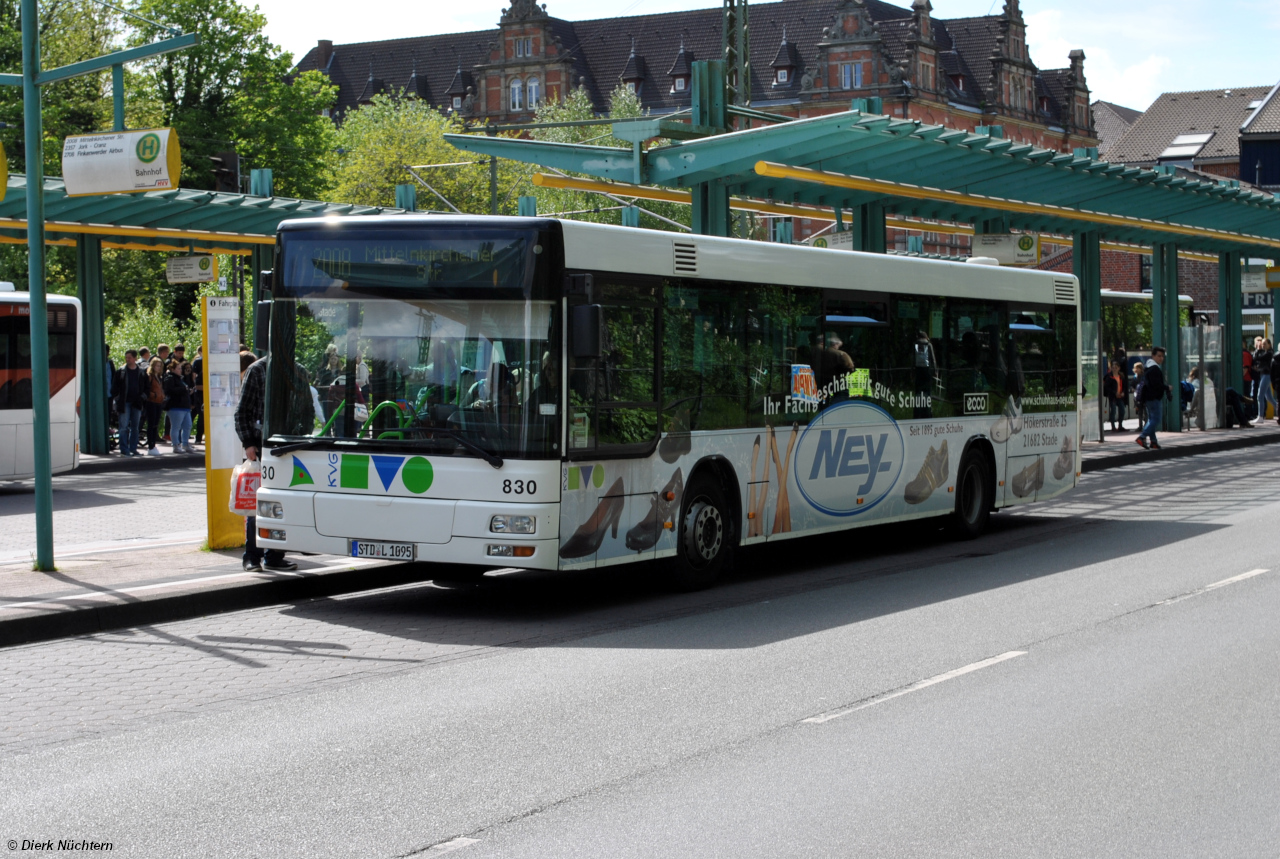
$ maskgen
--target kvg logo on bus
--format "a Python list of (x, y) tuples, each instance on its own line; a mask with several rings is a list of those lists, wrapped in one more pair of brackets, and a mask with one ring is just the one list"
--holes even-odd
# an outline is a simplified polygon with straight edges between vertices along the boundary
[(823, 411), (810, 423), (798, 441), (794, 464), (796, 482), (804, 499), (815, 509), (832, 516), (851, 516), (871, 509), (889, 494), (901, 473), (905, 450), (902, 433), (891, 416), (875, 405), (859, 401), (846, 401)]

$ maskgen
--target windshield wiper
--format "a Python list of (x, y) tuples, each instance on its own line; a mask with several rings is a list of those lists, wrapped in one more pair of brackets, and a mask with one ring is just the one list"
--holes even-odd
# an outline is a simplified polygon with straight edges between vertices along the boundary
[(454, 439), (464, 448), (482, 458), (495, 469), (499, 469), (505, 464), (501, 456), (486, 450), (477, 444), (467, 439), (455, 430), (444, 428), (430, 428), (430, 432), (443, 434)]
[[(269, 448), (269, 452), (274, 456), (282, 456), (292, 451), (320, 447), (339, 449), (358, 446), (361, 440), (349, 439), (339, 439), (318, 437), (300, 441), (287, 443)], [(457, 431), (446, 428), (430, 428), (430, 432), (444, 435), (452, 439), (465, 449), (483, 459), (495, 469), (503, 468), (504, 462), (502, 457), (485, 449), (461, 435)], [(415, 440), (409, 440), (409, 444)]]
[(271, 454), (278, 457), (292, 451), (315, 447), (345, 447), (354, 445), (355, 441), (351, 440), (316, 437), (302, 441), (292, 442), (272, 447), (268, 449)]

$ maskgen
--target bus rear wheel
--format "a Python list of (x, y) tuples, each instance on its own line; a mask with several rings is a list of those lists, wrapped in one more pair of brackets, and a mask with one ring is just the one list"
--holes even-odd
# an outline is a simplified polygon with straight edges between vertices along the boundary
[(687, 591), (702, 589), (713, 584), (728, 564), (735, 542), (735, 529), (729, 515), (729, 506), (719, 482), (706, 474), (694, 479), (684, 494), (677, 541), (677, 554), (670, 572), (671, 584), (677, 589)]
[(994, 502), (994, 478), (986, 458), (980, 451), (969, 449), (962, 458), (957, 475), (955, 509), (950, 517), (950, 530), (957, 539), (973, 539), (985, 532), (989, 522), (991, 508)]

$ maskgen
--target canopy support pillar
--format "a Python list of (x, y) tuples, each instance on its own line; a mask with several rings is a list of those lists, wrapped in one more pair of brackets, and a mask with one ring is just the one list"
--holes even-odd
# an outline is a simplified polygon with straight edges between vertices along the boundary
[(82, 305), (82, 339), (83, 371), (80, 402), (80, 448), (83, 453), (103, 455), (108, 454), (107, 415), (109, 391), (105, 373), (104, 342), (104, 304), (102, 270), (102, 240), (96, 236), (81, 236), (77, 243), (77, 293)]
[(697, 234), (724, 237), (730, 236), (730, 209), (728, 188), (721, 181), (713, 181), (692, 185), (692, 233)]
[(1181, 380), (1179, 346), (1178, 260), (1176, 243), (1154, 243), (1152, 249), (1152, 328), (1153, 346), (1163, 346), (1167, 352), (1162, 368), (1166, 383), (1173, 388), (1172, 400), (1165, 400), (1163, 430), (1167, 432), (1181, 432), (1181, 421), (1179, 384)]
[(1243, 380), (1242, 352), (1243, 348), (1241, 276), (1242, 253), (1237, 250), (1219, 253), (1218, 284), (1219, 320), (1223, 328), (1223, 369), (1225, 385), (1243, 393), (1248, 393), (1242, 388)]
[(886, 253), (886, 220), (883, 203), (872, 202), (859, 205), (851, 210), (850, 227), (853, 234), (853, 250), (875, 253)]
[(1073, 274), (1079, 279), (1081, 315), (1082, 321), (1101, 321), (1101, 280), (1100, 235), (1097, 231), (1085, 231), (1073, 235)]

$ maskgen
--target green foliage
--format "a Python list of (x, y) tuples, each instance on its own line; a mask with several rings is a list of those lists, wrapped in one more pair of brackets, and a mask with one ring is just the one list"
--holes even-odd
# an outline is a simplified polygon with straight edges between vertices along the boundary
[(307, 71), (288, 81), (291, 61), (287, 54), (278, 57), (255, 56), (250, 58), (243, 84), (232, 97), (230, 108), (236, 120), (232, 135), (243, 164), (272, 168), (275, 195), (321, 200), (332, 187), (338, 136), (332, 122), (323, 112), (334, 107), (339, 88), (318, 71)]
[[(452, 163), (479, 159), (452, 146), (442, 138), (445, 133), (462, 133), (465, 127), (457, 116), (446, 116), (418, 98), (382, 94), (346, 115), (338, 135), (340, 151), (334, 197), (337, 201), (374, 206), (394, 206), (395, 185), (415, 182), (405, 166)], [(463, 213), (489, 214), (491, 203), (488, 163), (461, 166), (428, 168), (416, 171), (432, 187)], [(532, 171), (527, 165), (499, 160), (497, 192), (499, 214), (515, 214), (517, 197), (529, 189), (528, 178)], [(426, 189), (418, 186), (419, 209), (447, 210), (447, 206)]]
[[(620, 204), (600, 194), (573, 190), (536, 187), (533, 192), (537, 199), (539, 214), (559, 215), (568, 219), (617, 224), (622, 220), (617, 208)], [(537, 140), (552, 142), (586, 144), (630, 149), (631, 144), (612, 137), (609, 125), (587, 125), (537, 129), (530, 134)], [(574, 89), (562, 102), (545, 102), (539, 106), (535, 119), (538, 123), (561, 123), (596, 119), (590, 97), (584, 88)], [(622, 85), (611, 93), (609, 118), (617, 120), (648, 115), (637, 95)], [(685, 225), (690, 223), (691, 207), (673, 203), (638, 200), (636, 204), (649, 211)], [(677, 228), (642, 211), (640, 225), (652, 229), (673, 230)], [(665, 140), (651, 141), (650, 146), (665, 144)], [(615, 196), (630, 200), (623, 192)]]
[(130, 312), (117, 322), (109, 322), (106, 327), (106, 342), (110, 345), (112, 355), (123, 356), (127, 349), (136, 349), (146, 346), (154, 351), (158, 343), (166, 343), (171, 346), (178, 342), (183, 342), (191, 356), (200, 342), (200, 326), (198, 320), (189, 320), (180, 324), (168, 313), (159, 301), (149, 305), (139, 301)]

